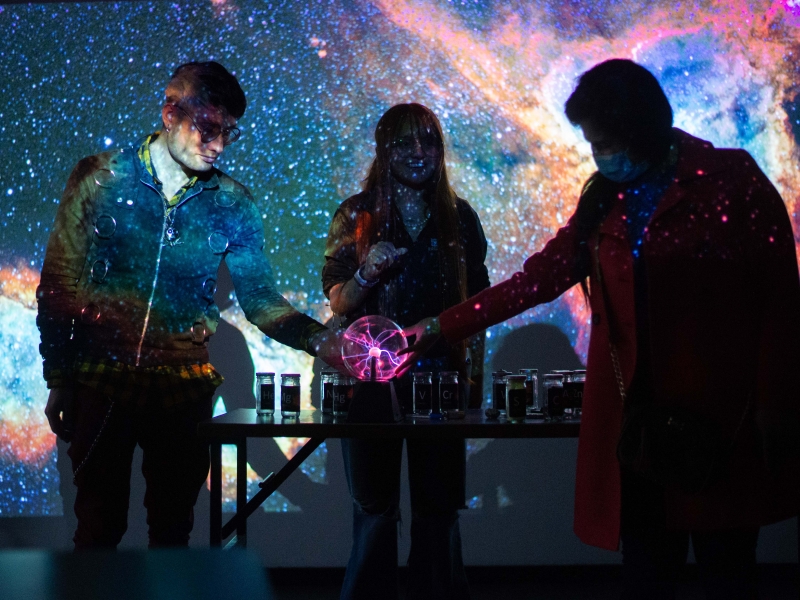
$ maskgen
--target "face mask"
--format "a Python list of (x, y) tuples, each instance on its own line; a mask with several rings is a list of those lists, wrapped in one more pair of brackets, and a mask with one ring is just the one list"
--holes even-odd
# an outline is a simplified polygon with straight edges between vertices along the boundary
[(646, 160), (636, 163), (631, 162), (626, 152), (622, 151), (611, 155), (601, 155), (593, 154), (594, 160), (600, 173), (612, 181), (620, 183), (633, 181), (649, 169), (649, 165)]

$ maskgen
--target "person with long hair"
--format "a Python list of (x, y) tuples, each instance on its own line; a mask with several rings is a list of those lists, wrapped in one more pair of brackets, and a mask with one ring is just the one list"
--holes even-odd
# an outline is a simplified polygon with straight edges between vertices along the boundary
[(677, 573), (686, 561), (690, 538), (709, 599), (757, 598), (756, 545), (760, 526), (795, 516), (800, 505), (798, 440), (800, 409), (794, 373), (800, 358), (800, 284), (791, 223), (781, 196), (745, 150), (719, 149), (672, 126), (673, 111), (658, 81), (647, 69), (629, 60), (614, 59), (599, 64), (582, 74), (564, 110), (591, 145), (597, 170), (585, 184), (574, 214), (541, 251), (526, 259), (521, 272), (472, 298), (406, 330), (407, 335), (417, 337), (408, 358), (443, 340), (452, 344), (541, 303), (549, 302), (581, 282), (591, 307), (591, 333), (577, 464), (574, 530), (585, 543), (612, 550), (622, 547), (624, 600), (674, 598)]
[[(343, 326), (364, 315), (382, 315), (405, 327), (435, 315), (489, 286), (488, 272), (484, 264), (487, 246), (478, 216), (466, 201), (457, 196), (447, 178), (443, 129), (433, 112), (418, 103), (394, 105), (380, 119), (375, 130), (376, 154), (365, 179), (362, 192), (345, 200), (335, 213), (329, 231), (322, 277), (324, 293), (330, 298), (332, 312), (343, 319)], [(410, 598), (468, 598), (461, 551), (458, 509), (465, 507), (465, 441), (408, 440), (407, 447), (412, 516), (408, 592)], [(397, 530), (399, 519), (400, 470), (403, 440), (341, 440), (348, 483), (354, 502), (353, 546), (341, 595), (342, 599), (396, 598), (398, 594), (397, 565)], [(479, 399), (483, 354), (483, 335), (477, 335), (472, 343), (437, 343), (415, 361), (415, 371), (459, 371), (461, 382), (473, 381)], [(406, 411), (411, 409), (411, 384), (408, 375), (396, 381), (396, 392)], [(466, 384), (460, 393), (469, 393)]]

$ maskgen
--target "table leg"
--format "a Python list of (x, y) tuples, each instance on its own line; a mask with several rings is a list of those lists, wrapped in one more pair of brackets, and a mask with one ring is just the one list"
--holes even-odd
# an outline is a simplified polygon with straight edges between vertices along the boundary
[(210, 461), (211, 465), (210, 472), (210, 547), (220, 547), (222, 540), (221, 532), (222, 526), (222, 447), (220, 442), (212, 441), (210, 444)]
[(221, 539), (225, 539), (235, 531), (239, 531), (240, 523), (246, 520), (304, 461), (326, 439), (322, 437), (317, 438), (310, 438), (306, 443), (276, 474), (272, 474), (260, 484), (261, 490), (241, 508), (237, 505), (237, 512), (221, 529)]
[[(237, 442), (237, 513), (242, 513), (247, 503), (247, 439), (245, 438)], [(246, 519), (241, 519), (236, 527), (238, 545), (246, 548), (247, 523)]]

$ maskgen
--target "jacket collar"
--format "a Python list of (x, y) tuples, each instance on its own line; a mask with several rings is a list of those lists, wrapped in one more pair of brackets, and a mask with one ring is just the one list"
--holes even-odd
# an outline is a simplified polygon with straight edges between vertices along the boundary
[[(220, 186), (218, 171), (215, 167), (209, 171), (199, 174), (196, 182), (186, 193), (176, 207), (176, 208), (184, 204), (190, 199), (198, 195), (207, 189), (216, 189)], [(138, 151), (150, 136), (146, 136), (137, 141), (136, 145), (128, 150), (134, 158), (133, 162), (137, 178), (140, 182), (149, 187), (153, 187), (153, 183), (152, 178), (143, 165), (138, 155)]]
[(712, 143), (695, 137), (679, 129), (674, 128), (675, 142), (678, 147), (678, 160), (674, 184), (668, 188), (652, 216), (651, 221), (658, 219), (664, 213), (682, 201), (686, 195), (686, 185), (718, 173), (726, 168), (725, 163), (720, 160)]
[[(677, 128), (673, 128), (674, 137), (678, 152), (678, 158), (673, 185), (669, 186), (650, 220), (655, 220), (684, 199), (686, 195), (685, 185), (718, 173), (726, 168), (726, 164), (720, 160), (711, 143), (693, 136)], [(615, 205), (599, 229), (601, 234), (611, 235), (627, 239), (627, 228), (624, 218), (624, 203), (620, 200)]]

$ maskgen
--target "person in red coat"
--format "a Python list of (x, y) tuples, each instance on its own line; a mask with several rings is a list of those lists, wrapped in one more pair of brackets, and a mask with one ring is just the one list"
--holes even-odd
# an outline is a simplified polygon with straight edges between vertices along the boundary
[[(558, 296), (580, 282), (591, 305), (591, 333), (577, 462), (574, 530), (584, 543), (623, 552), (623, 598), (674, 598), (674, 579), (686, 560), (690, 536), (709, 598), (757, 598), (755, 555), (759, 527), (794, 516), (800, 507), (798, 447), (800, 407), (794, 373), (800, 361), (800, 284), (791, 223), (781, 196), (745, 150), (719, 149), (672, 126), (672, 109), (657, 80), (647, 69), (628, 60), (614, 59), (599, 64), (583, 74), (565, 106), (566, 114), (590, 142), (598, 170), (586, 183), (574, 215), (543, 249), (526, 260), (520, 273), (405, 331), (417, 340), (408, 350), (412, 357), (442, 336), (451, 344)], [(726, 460), (715, 467), (716, 480), (697, 494), (657, 484), (620, 465), (616, 452), (624, 417), (623, 400), (612, 360), (613, 339), (627, 405), (636, 402), (692, 411), (733, 442), (723, 449)]]

